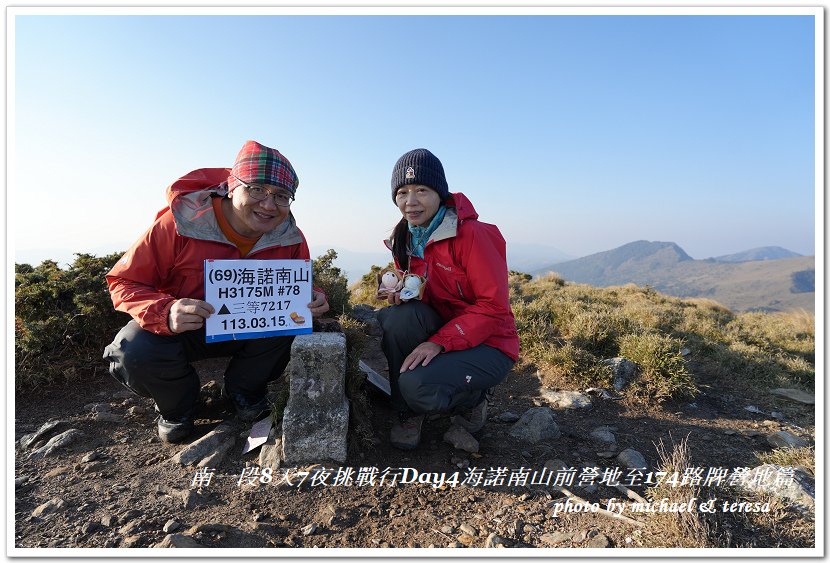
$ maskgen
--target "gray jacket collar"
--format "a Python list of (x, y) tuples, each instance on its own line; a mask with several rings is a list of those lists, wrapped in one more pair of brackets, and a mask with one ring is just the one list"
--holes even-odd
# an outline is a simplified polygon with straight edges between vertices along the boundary
[[(220, 227), (215, 215), (211, 199), (216, 196), (224, 197), (227, 193), (227, 185), (223, 184), (216, 189), (200, 191), (182, 195), (174, 199), (170, 207), (174, 217), (177, 231), (181, 236), (233, 245), (225, 236)], [(292, 213), (289, 212), (287, 219), (275, 229), (262, 235), (256, 243), (249, 254), (269, 247), (288, 246), (301, 243), (303, 239)]]

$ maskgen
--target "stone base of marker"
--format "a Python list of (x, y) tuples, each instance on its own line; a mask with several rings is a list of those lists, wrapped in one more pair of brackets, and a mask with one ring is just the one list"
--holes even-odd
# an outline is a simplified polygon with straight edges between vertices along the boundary
[(343, 333), (313, 333), (294, 337), (288, 373), (290, 377), (290, 393), (282, 424), (282, 458), (287, 465), (329, 460), (345, 463), (347, 452), (347, 441), (349, 406), (345, 394), (346, 342)]

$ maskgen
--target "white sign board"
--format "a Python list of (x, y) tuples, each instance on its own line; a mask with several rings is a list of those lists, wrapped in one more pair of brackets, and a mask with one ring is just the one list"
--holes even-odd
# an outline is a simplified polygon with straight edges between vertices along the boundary
[(312, 300), (311, 261), (295, 259), (275, 260), (242, 260), (205, 260), (205, 300), (213, 306), (216, 311), (206, 321), (206, 342), (211, 343), (224, 341), (312, 333), (312, 315), (307, 306)]

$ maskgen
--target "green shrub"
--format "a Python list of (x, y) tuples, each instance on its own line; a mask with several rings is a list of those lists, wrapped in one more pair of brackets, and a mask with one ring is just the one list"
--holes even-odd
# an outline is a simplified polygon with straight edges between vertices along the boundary
[[(352, 304), (365, 304), (375, 308), (384, 307), (390, 304), (386, 301), (376, 299), (377, 291), (378, 287), (377, 276), (384, 267), (372, 265), (369, 272), (363, 275), (359, 281), (352, 285), (350, 289), (350, 299)], [(385, 268), (390, 268), (394, 266), (394, 262), (390, 262)]]
[(367, 376), (359, 367), (360, 359), (368, 343), (367, 328), (365, 324), (346, 315), (337, 317), (346, 338), (347, 351), (345, 384), (346, 394), (350, 401), (349, 432), (349, 448), (354, 453), (368, 450), (377, 446), (372, 425), (371, 417), (372, 411), (367, 388)]
[(330, 309), (326, 316), (333, 317), (351, 312), (351, 305), (349, 299), (348, 281), (341, 269), (332, 265), (337, 257), (336, 250), (330, 249), (326, 253), (313, 260), (312, 269), (313, 285), (322, 289), (326, 294)]
[(680, 352), (682, 340), (656, 333), (625, 334), (619, 341), (620, 355), (636, 363), (641, 369), (641, 376), (635, 383), (634, 388), (638, 394), (643, 394), (660, 402), (672, 398), (690, 398), (696, 394), (697, 389)]
[(102, 359), (103, 349), (121, 327), (129, 321), (129, 315), (115, 311), (107, 289), (105, 275), (123, 254), (116, 253), (98, 258), (89, 254), (76, 254), (76, 259), (68, 269), (62, 269), (53, 261), (48, 260), (35, 267), (28, 264), (15, 264), (15, 386), (19, 389), (49, 384), (59, 380), (86, 377), (107, 368)]
[(558, 388), (565, 384), (579, 388), (592, 387), (606, 387), (612, 384), (612, 373), (610, 367), (601, 363), (601, 360), (590, 352), (567, 342), (564, 346), (552, 345), (542, 355), (539, 362), (542, 368), (541, 384), (545, 387)]

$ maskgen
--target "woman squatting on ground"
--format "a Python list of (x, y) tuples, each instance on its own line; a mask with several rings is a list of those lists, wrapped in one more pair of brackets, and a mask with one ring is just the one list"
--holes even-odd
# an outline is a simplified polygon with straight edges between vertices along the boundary
[(391, 444), (402, 449), (413, 449), (419, 445), (422, 425), (426, 415), (434, 413), (451, 414), (453, 422), (472, 432), (480, 430), (486, 421), (487, 399), (492, 388), (504, 379), (518, 358), (519, 340), (509, 300), (505, 242), (497, 226), (481, 222), (470, 201), (462, 193), (449, 193), (442, 162), (427, 149), (417, 149), (403, 154), (394, 167), (391, 180), (392, 198), (403, 216), (386, 244), (392, 252), (397, 269), (426, 279), (422, 298), (401, 302), (401, 292), (389, 293), (388, 298), (392, 305), (381, 310), (378, 319), (383, 330), (382, 347), (389, 364), (392, 407), (399, 413), (391, 431)]

